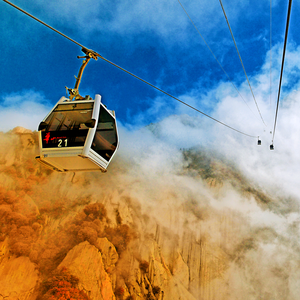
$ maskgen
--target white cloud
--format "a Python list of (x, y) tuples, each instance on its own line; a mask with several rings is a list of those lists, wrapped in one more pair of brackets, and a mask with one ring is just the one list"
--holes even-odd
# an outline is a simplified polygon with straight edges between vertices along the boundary
[[(250, 79), (262, 115), (268, 127), (264, 125), (257, 111), (247, 83), (245, 82), (238, 88), (251, 108), (252, 113), (242, 100), (237, 94), (231, 84), (222, 82), (214, 88), (206, 93), (196, 89), (184, 95), (178, 97), (197, 107), (201, 107), (202, 103), (207, 103), (206, 109), (212, 109), (210, 112), (211, 116), (242, 132), (255, 136), (254, 138), (242, 135), (192, 111), (174, 100), (167, 100), (163, 97), (156, 99), (148, 110), (140, 114), (138, 118), (138, 125), (143, 124), (144, 120), (152, 119), (159, 115), (159, 123), (151, 127), (155, 134), (170, 147), (185, 148), (196, 146), (202, 146), (212, 148), (222, 153), (232, 160), (245, 171), (248, 176), (263, 186), (267, 186), (274, 194), (281, 193), (298, 197), (300, 190), (299, 183), (300, 177), (299, 173), (300, 165), (300, 123), (299, 119), (300, 111), (300, 90), (293, 90), (299, 86), (299, 78), (290, 86), (287, 82), (282, 89), (285, 99), (281, 97), (274, 143), (275, 151), (270, 151), (269, 147), (272, 142), (272, 135), (275, 113), (275, 102), (270, 108), (269, 83), (270, 79), (268, 67), (269, 63), (267, 55), (266, 61), (261, 70), (256, 76)], [(297, 68), (300, 48), (291, 48), (287, 51), (285, 72), (287, 80), (291, 77), (298, 78), (300, 72)], [(278, 81), (282, 52), (279, 44), (273, 47), (273, 82)], [(258, 135), (262, 141), (262, 146), (257, 146), (257, 140)], [(273, 84), (273, 94), (276, 95), (277, 87)], [(291, 70), (295, 72), (294, 76), (288, 75)], [(277, 98), (273, 96), (273, 103)]]
[[(246, 116), (246, 111), (243, 112), (241, 105), (237, 103), (237, 98), (233, 98), (229, 96), (225, 97), (219, 104), (216, 109), (214, 116), (219, 119), (223, 119), (225, 123), (230, 124), (236, 128), (241, 128), (242, 131), (257, 134), (262, 138), (262, 147), (257, 147), (252, 139), (241, 136), (231, 139), (232, 145), (223, 139), (220, 135), (216, 135), (224, 152), (250, 172), (253, 178), (258, 178), (264, 182), (270, 183), (275, 181), (285, 190), (297, 195), (300, 191), (298, 187), (300, 162), (300, 156), (297, 148), (300, 147), (300, 124), (299, 120), (300, 108), (300, 91), (293, 88), (299, 88), (299, 78), (300, 72), (297, 68), (300, 52), (300, 48), (293, 48), (287, 51), (285, 73), (285, 83), (282, 87), (282, 92), (286, 97), (281, 97), (275, 134), (274, 144), (275, 148), (274, 152), (269, 151), (269, 146), (272, 142), (272, 135), (268, 132), (273, 129), (275, 114), (274, 104), (270, 109), (268, 89), (269, 73), (266, 66), (268, 63), (262, 68), (262, 72), (256, 76), (255, 80), (254, 91), (261, 111), (268, 125), (265, 129), (258, 117), (250, 121)], [(274, 69), (273, 80), (279, 78), (279, 66), (274, 63)], [(288, 82), (291, 75), (291, 70), (295, 71), (293, 84), (289, 86)], [(283, 54), (278, 51), (274, 51), (276, 60)], [(220, 128), (220, 131), (228, 136), (230, 133)], [(277, 87), (273, 85), (273, 89), (277, 91)], [(273, 96), (273, 101), (278, 99)], [(249, 103), (254, 100), (249, 98)], [(277, 45), (274, 50), (278, 49)]]
[(33, 130), (37, 130), (37, 128), (42, 119), (46, 116), (51, 108), (52, 108), (50, 104), (41, 93), (29, 90), (19, 93), (15, 93), (8, 95), (2, 96), (2, 103), (0, 106), (0, 130), (5, 132), (10, 130), (17, 126), (21, 126), (25, 128)]

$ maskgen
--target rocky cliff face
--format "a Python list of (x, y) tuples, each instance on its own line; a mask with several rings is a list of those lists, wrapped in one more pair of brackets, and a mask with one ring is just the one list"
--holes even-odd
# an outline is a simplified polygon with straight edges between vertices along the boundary
[(37, 153), (37, 134), (17, 127), (13, 132), (0, 134), (0, 220), (1, 224), (0, 261), (0, 299), (34, 300), (39, 299), (91, 299), (95, 300), (122, 299), (155, 299), (160, 300), (191, 299), (297, 299), (299, 284), (299, 244), (295, 237), (299, 236), (299, 208), (296, 199), (275, 197), (250, 182), (233, 165), (214, 155), (197, 149), (180, 151), (164, 165), (156, 163), (152, 152), (141, 152), (139, 156), (121, 150), (106, 174), (94, 173), (59, 174), (43, 168), (33, 159)]

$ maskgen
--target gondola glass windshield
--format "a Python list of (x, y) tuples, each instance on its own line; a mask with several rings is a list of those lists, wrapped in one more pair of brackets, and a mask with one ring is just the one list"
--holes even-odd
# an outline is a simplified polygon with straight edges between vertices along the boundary
[(45, 121), (47, 125), (42, 133), (42, 142), (43, 148), (48, 148), (73, 147), (84, 146), (85, 141), (87, 136), (89, 127), (87, 125), (91, 122), (93, 107), (93, 102), (89, 102), (87, 103), (81, 103), (59, 104), (57, 106), (54, 110), (48, 117)]
[(107, 161), (109, 161), (116, 149), (118, 140), (117, 139), (116, 123), (114, 118), (101, 104), (100, 110), (99, 121), (97, 127), (95, 136), (91, 148), (100, 155)]

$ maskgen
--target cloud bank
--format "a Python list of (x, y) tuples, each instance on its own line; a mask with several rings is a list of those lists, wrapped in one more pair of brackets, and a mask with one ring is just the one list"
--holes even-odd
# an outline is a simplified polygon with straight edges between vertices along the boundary
[(45, 97), (41, 93), (30, 90), (28, 91), (23, 91), (19, 93), (13, 93), (9, 95), (5, 95), (1, 97), (0, 114), (1, 121), (0, 130), (5, 132), (10, 130), (18, 126), (24, 127), (33, 130), (37, 130), (38, 125), (44, 117), (48, 114), (51, 107), (50, 102), (45, 99)]

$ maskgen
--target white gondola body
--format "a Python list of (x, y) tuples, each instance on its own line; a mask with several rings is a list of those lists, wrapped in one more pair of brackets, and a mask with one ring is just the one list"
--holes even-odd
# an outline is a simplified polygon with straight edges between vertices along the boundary
[[(100, 171), (105, 172), (108, 166), (115, 154), (119, 146), (118, 139), (117, 125), (114, 112), (106, 108), (101, 102), (101, 96), (96, 94), (94, 99), (70, 101), (70, 99), (63, 97), (59, 100), (52, 110), (44, 119), (42, 123), (46, 124), (44, 129), (39, 130), (39, 147), (40, 155), (36, 158), (40, 163), (49, 168), (60, 172), (93, 171)], [(87, 127), (84, 123), (88, 121), (94, 121), (94, 126)], [(72, 114), (77, 117), (72, 121)], [(51, 131), (51, 127), (56, 128)], [(54, 123), (59, 125), (53, 126)], [(61, 119), (58, 118), (59, 114)]]

